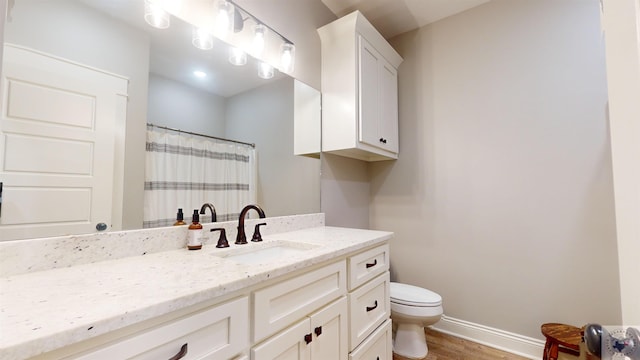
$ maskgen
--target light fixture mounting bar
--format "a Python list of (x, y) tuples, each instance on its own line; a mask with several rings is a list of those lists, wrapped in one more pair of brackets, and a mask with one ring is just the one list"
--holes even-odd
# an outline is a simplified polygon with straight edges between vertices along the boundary
[[(261, 21), (256, 17), (245, 9), (237, 4), (235, 1), (231, 0), (226, 0), (230, 3), (237, 9), (238, 9), (246, 15), (248, 16), (258, 23), (263, 25), (265, 26), (271, 31), (283, 39), (284, 42), (287, 43), (295, 45), (294, 43), (277, 31), (270, 26), (265, 23)], [(245, 20), (247, 19), (243, 19), (243, 21)]]

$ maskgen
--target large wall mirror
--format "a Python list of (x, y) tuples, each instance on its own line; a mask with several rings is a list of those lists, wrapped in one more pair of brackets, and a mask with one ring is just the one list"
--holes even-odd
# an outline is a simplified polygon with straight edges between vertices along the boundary
[[(192, 25), (172, 16), (170, 28), (161, 30), (150, 27), (144, 20), (144, 0), (20, 0), (9, 2), (9, 9), (4, 31), (4, 42), (35, 50), (123, 77), (128, 80), (126, 119), (115, 139), (115, 191), (113, 230), (142, 228), (144, 207), (145, 147), (148, 124), (254, 144), (256, 153), (256, 202), (263, 207), (269, 217), (320, 212), (320, 160), (314, 157), (294, 155), (294, 89), (305, 85), (276, 70), (273, 78), (268, 80), (258, 77), (258, 62), (249, 56), (246, 65), (238, 66), (229, 63), (229, 45), (216, 39), (210, 50), (197, 49), (191, 43)], [(43, 208), (53, 216), (57, 204), (49, 204)], [(183, 205), (186, 218), (193, 211), (194, 205)], [(205, 78), (197, 77), (193, 71), (205, 72)], [(204, 198), (197, 201), (199, 205), (211, 200)], [(175, 217), (175, 208), (166, 217)], [(35, 237), (17, 236), (12, 239)]]

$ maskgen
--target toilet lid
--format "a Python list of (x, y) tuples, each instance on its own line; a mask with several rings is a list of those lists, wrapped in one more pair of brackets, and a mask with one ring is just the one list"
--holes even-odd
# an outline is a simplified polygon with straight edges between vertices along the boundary
[(391, 302), (401, 304), (413, 306), (438, 306), (442, 304), (442, 297), (438, 294), (432, 291), (419, 287), (401, 283), (391, 282), (390, 285), (390, 294)]

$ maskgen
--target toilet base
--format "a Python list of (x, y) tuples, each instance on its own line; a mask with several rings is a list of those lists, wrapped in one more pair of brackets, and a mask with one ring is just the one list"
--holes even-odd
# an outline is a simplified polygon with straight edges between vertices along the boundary
[(424, 332), (424, 328), (421, 324), (409, 323), (402, 323), (398, 325), (395, 335), (395, 338), (393, 344), (393, 352), (400, 356), (411, 359), (422, 359), (427, 356), (428, 350)]

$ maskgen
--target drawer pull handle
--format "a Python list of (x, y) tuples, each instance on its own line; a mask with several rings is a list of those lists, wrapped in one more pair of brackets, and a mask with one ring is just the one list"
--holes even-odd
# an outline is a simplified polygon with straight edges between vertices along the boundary
[(187, 353), (188, 348), (188, 344), (186, 343), (184, 344), (183, 344), (179, 352), (174, 356), (169, 359), (170, 360), (178, 360), (184, 358), (184, 357)]
[(321, 326), (314, 328), (314, 331), (316, 335), (316, 336), (320, 336), (322, 333), (322, 326)]
[(304, 339), (307, 345), (308, 344), (311, 342), (312, 342), (312, 334), (308, 334), (304, 336)]
[(367, 306), (366, 309), (367, 312), (369, 312), (377, 308), (378, 304), (377, 299), (374, 303), (374, 306), (370, 307)]
[(375, 258), (373, 263), (366, 263), (366, 267), (367, 269), (377, 265), (377, 258), (376, 260)]

